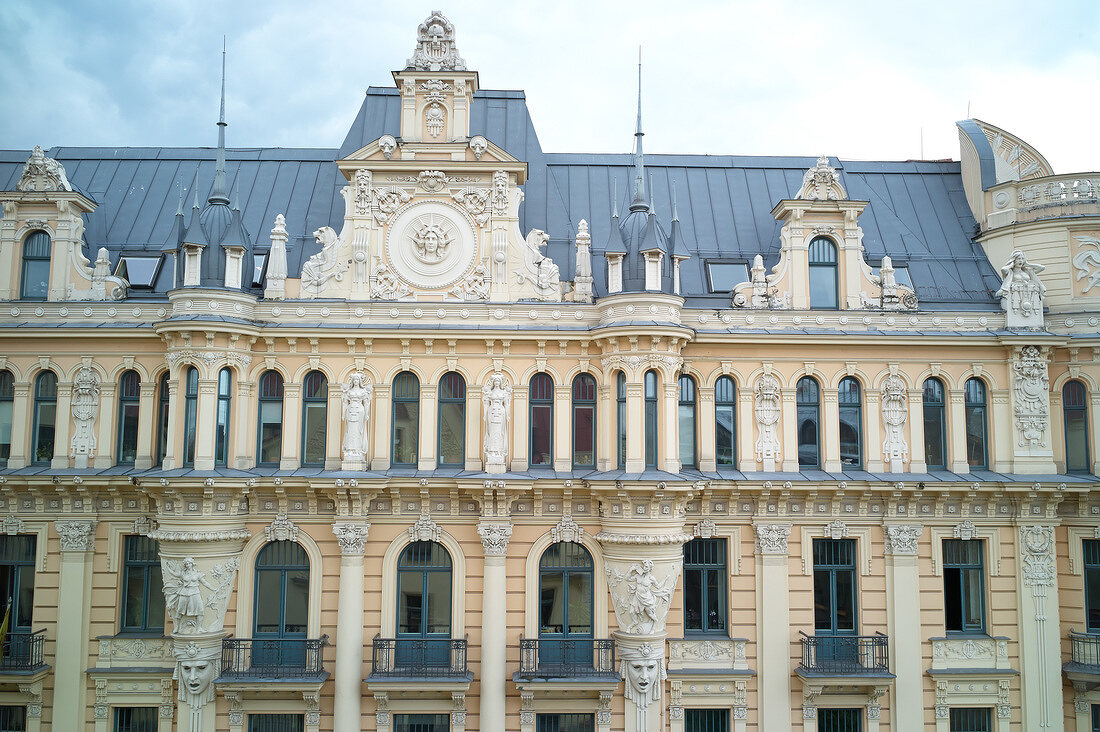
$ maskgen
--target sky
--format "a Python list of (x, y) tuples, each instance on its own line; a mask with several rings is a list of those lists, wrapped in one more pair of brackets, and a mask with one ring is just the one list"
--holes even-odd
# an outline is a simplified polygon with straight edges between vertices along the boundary
[(635, 118), (638, 46), (642, 46), (646, 152), (828, 156), (859, 160), (958, 159), (957, 121), (971, 115), (1018, 135), (1045, 155), (1057, 174), (1100, 170), (1100, 0), (906, 2), (757, 0), (753, 2), (558, 0), (549, 3), (514, 0), (402, 2), (352, 1), (104, 0), (95, 3), (58, 0), (2, 0), (0, 13), (0, 149), (28, 149), (32, 146), (214, 146), (223, 34), (227, 43), (227, 138), (229, 147), (339, 147), (369, 86), (393, 86), (391, 71), (402, 68), (415, 43), (416, 26), (437, 6), (455, 25), (458, 48), (484, 88), (524, 90), (541, 144), (547, 152), (630, 152)]

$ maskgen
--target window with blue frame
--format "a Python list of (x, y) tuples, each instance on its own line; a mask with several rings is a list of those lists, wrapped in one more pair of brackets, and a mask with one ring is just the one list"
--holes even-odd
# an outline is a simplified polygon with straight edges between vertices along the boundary
[(950, 708), (949, 713), (949, 732), (992, 732), (992, 708)]
[(114, 732), (157, 732), (159, 722), (158, 707), (116, 707), (114, 711)]
[(136, 459), (138, 436), (140, 401), (140, 376), (135, 370), (127, 370), (120, 377), (118, 393), (118, 409), (117, 462), (121, 465), (133, 465)]
[(449, 732), (449, 714), (394, 714), (393, 718), (394, 732)]
[(157, 393), (157, 428), (156, 461), (155, 465), (159, 467), (163, 462), (167, 452), (170, 411), (169, 372), (165, 371), (158, 380)]
[(645, 438), (644, 446), (645, 454), (645, 465), (648, 469), (657, 467), (658, 455), (658, 383), (656, 371), (650, 370), (644, 374), (644, 416)]
[(296, 541), (283, 540), (266, 543), (257, 556), (255, 567), (252, 666), (300, 666), (304, 665), (305, 645), (299, 641), (306, 638), (308, 619), (310, 566), (305, 550)]
[(5, 370), (0, 370), (0, 468), (6, 467), (10, 456), (14, 406), (14, 377), (11, 371)]
[(686, 709), (684, 716), (684, 732), (728, 732), (730, 728), (730, 709)]
[(537, 373), (531, 378), (529, 388), (529, 412), (530, 428), (529, 461), (531, 466), (551, 467), (553, 458), (553, 408), (554, 388), (552, 379), (547, 373)]
[(984, 383), (980, 379), (971, 378), (966, 381), (964, 389), (964, 406), (966, 437), (967, 460), (970, 467), (975, 468), (988, 468), (988, 462), (986, 389)]
[(10, 610), (9, 628), (14, 632), (29, 632), (31, 628), (34, 597), (36, 535), (0, 535), (0, 594), (0, 602), (4, 608), (0, 618)]
[(862, 732), (862, 710), (855, 709), (818, 708), (817, 713), (817, 732)]
[(419, 382), (414, 373), (405, 371), (399, 374), (394, 379), (392, 389), (392, 433), (391, 438), (392, 446), (391, 463), (395, 466), (416, 466), (418, 458), (419, 405)]
[(937, 378), (933, 377), (925, 380), (923, 384), (922, 399), (925, 457), (926, 465), (929, 470), (937, 469), (945, 470), (947, 466), (946, 459), (946, 439), (947, 435), (945, 413), (946, 405), (944, 384)]
[(944, 539), (943, 544), (943, 572), (945, 592), (945, 628), (948, 633), (985, 633), (983, 541), (977, 540)]
[(269, 369), (260, 376), (258, 387), (258, 426), (257, 465), (267, 467), (279, 467), (281, 458), (283, 415), (284, 381), (281, 373)]
[(539, 665), (560, 664), (590, 666), (593, 658), (594, 586), (594, 567), (591, 555), (583, 545), (570, 542), (561, 542), (550, 545), (542, 554), (539, 565)]
[(49, 292), (51, 242), (49, 234), (44, 231), (34, 231), (24, 240), (22, 262), (21, 289), (20, 294), (22, 300), (46, 300)]
[(1100, 634), (1100, 540), (1094, 539), (1085, 539), (1082, 546), (1086, 618), (1086, 628), (1089, 633)]
[(536, 714), (535, 732), (595, 732), (594, 715), (581, 713), (558, 713), (556, 714)]
[(215, 466), (224, 467), (228, 466), (228, 460), (230, 437), (230, 416), (232, 377), (232, 372), (228, 367), (224, 367), (218, 372), (217, 385), (217, 391), (214, 456)]
[(596, 458), (596, 381), (590, 374), (579, 374), (573, 379), (572, 390), (572, 420), (573, 442), (572, 465), (576, 468), (595, 468)]
[(438, 542), (416, 541), (405, 547), (398, 559), (397, 570), (398, 592), (396, 650), (395, 667), (408, 667), (413, 673), (422, 673), (429, 668), (446, 668), (450, 667), (451, 651), (452, 561), (446, 549)]
[(715, 417), (716, 439), (716, 462), (719, 467), (736, 467), (736, 389), (734, 380), (728, 376), (722, 376), (715, 382)]
[(626, 465), (627, 443), (627, 414), (626, 391), (626, 373), (619, 371), (616, 377), (616, 407), (617, 429), (616, 441), (617, 457), (617, 466), (619, 470), (624, 470)]
[(123, 554), (123, 577), (121, 631), (126, 632), (150, 632), (161, 634), (164, 629), (165, 603), (158, 541), (145, 536), (128, 534), (125, 538)]
[(810, 309), (835, 309), (839, 308), (838, 293), (838, 280), (837, 249), (832, 240), (826, 237), (816, 237), (808, 244)]
[(685, 633), (727, 633), (727, 601), (726, 538), (696, 538), (684, 544), (683, 557), (684, 587), (683, 592)]
[(303, 381), (302, 450), (302, 466), (322, 467), (325, 461), (326, 453), (328, 385), (326, 376), (322, 372), (315, 370), (309, 372)]
[(839, 441), (841, 464), (843, 468), (858, 470), (863, 468), (861, 406), (861, 389), (858, 380), (853, 377), (845, 377), (838, 385)]
[(304, 715), (296, 714), (250, 714), (248, 716), (248, 732), (304, 732)]
[(460, 373), (450, 372), (443, 375), (440, 381), (438, 407), (439, 411), (438, 434), (439, 450), (437, 459), (439, 466), (465, 466), (464, 454), (465, 446), (466, 384)]
[(683, 467), (697, 467), (696, 436), (697, 432), (696, 403), (696, 385), (694, 379), (687, 375), (681, 375), (678, 380), (678, 425), (679, 459)]
[(813, 377), (804, 376), (796, 383), (796, 409), (798, 452), (798, 463), (800, 468), (820, 468), (820, 390), (817, 382)]
[(51, 371), (44, 371), (37, 376), (35, 381), (33, 446), (32, 451), (32, 462), (36, 464), (47, 464), (53, 459), (55, 448), (55, 437), (57, 413), (57, 376)]
[(1089, 472), (1091, 467), (1089, 463), (1087, 416), (1087, 391), (1082, 381), (1070, 380), (1063, 385), (1062, 393), (1066, 463), (1066, 472)]
[(825, 667), (858, 663), (857, 620), (856, 540), (815, 538), (812, 542), (815, 634), (817, 638), (817, 662)]
[(193, 467), (196, 453), (197, 433), (198, 370), (192, 366), (187, 369), (184, 379), (184, 404), (183, 467)]

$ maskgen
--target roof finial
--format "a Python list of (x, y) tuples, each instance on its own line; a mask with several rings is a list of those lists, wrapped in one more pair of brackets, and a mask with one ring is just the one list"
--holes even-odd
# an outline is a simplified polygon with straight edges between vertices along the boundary
[(672, 188), (671, 192), (672, 196), (672, 221), (679, 221), (676, 191), (676, 183), (675, 179), (672, 179)]
[(223, 49), (221, 87), (220, 110), (218, 125), (218, 139), (217, 158), (215, 176), (211, 195), (208, 201), (214, 203), (228, 204), (229, 202), (226, 192), (225, 147), (225, 129), (227, 125), (225, 121), (225, 69), (226, 57), (225, 39), (223, 35)]
[(182, 203), (183, 199), (182, 190), (182, 183), (178, 181), (177, 185), (178, 191), (178, 205), (176, 215), (179, 216), (183, 216), (183, 212)]
[(617, 179), (613, 179), (613, 186), (612, 205), (613, 203), (612, 216), (614, 218), (619, 218), (619, 213), (617, 195)]
[(642, 131), (641, 100), (642, 79), (641, 64), (641, 46), (639, 46), (638, 69), (638, 104), (637, 121), (635, 137), (634, 166), (635, 168), (633, 198), (630, 208), (632, 210), (645, 210), (649, 208), (646, 201), (643, 144), (642, 139), (644, 135)]

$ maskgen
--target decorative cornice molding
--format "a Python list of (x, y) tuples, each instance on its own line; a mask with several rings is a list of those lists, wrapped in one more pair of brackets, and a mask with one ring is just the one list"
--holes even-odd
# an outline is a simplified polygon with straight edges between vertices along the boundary
[(238, 540), (243, 541), (249, 539), (252, 534), (248, 529), (232, 529), (217, 531), (189, 531), (157, 529), (149, 533), (148, 537), (158, 541), (193, 542), (209, 542)]
[(629, 544), (642, 545), (655, 545), (682, 544), (692, 540), (692, 536), (683, 532), (679, 532), (664, 534), (624, 534), (602, 531), (594, 537), (600, 544), (625, 545)]

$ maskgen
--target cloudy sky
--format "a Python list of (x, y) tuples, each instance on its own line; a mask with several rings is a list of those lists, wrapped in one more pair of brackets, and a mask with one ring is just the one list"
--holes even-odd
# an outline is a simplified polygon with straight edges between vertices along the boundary
[(188, 146), (214, 144), (222, 34), (228, 38), (228, 138), (230, 147), (338, 147), (368, 86), (392, 86), (391, 70), (401, 68), (413, 47), (416, 25), (437, 5), (455, 23), (460, 51), (486, 88), (524, 89), (543, 148), (548, 151), (627, 152), (632, 144), (637, 46), (643, 45), (646, 143), (649, 152), (804, 155), (830, 154), (850, 159), (906, 159), (922, 157), (931, 159), (959, 157), (954, 122), (970, 114), (1015, 133), (1038, 148), (1058, 172), (1100, 171), (1100, 3), (1095, 0), (1025, 1), (929, 0), (920, 3), (770, 0), (749, 2), (560, 0), (538, 3), (509, 0), (408, 2), (273, 0), (258, 2), (211, 0), (70, 2), (65, 0), (4, 0), (0, 5), (0, 148), (33, 146)]

